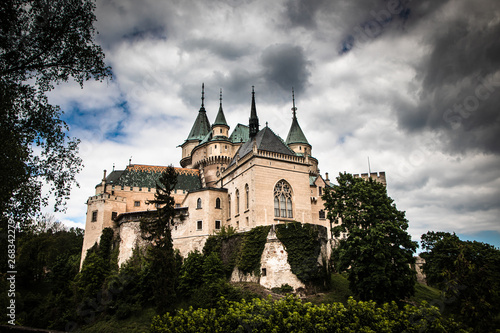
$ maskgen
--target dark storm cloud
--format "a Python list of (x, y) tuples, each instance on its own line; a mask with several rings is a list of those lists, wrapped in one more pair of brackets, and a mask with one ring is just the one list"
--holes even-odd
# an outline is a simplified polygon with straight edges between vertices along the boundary
[(316, 12), (323, 7), (325, 0), (288, 0), (285, 4), (285, 8), (286, 8), (284, 13), (289, 25), (294, 26), (302, 26), (308, 28), (316, 28)]
[(473, 5), (462, 5), (459, 16), (450, 21), (436, 22), (433, 35), (424, 42), (430, 51), (428, 55), (417, 68), (416, 80), (421, 82), (421, 91), (417, 106), (406, 106), (402, 103), (395, 103), (394, 107), (397, 113), (400, 127), (410, 131), (430, 129), (442, 132), (448, 145), (448, 150), (455, 152), (465, 152), (469, 150), (500, 154), (500, 113), (498, 107), (500, 103), (500, 34), (500, 22), (498, 18), (500, 11), (500, 3), (481, 1)]
[(284, 90), (289, 92), (293, 86), (297, 92), (302, 92), (305, 88), (307, 86), (310, 75), (308, 68), (311, 64), (306, 58), (304, 51), (301, 47), (288, 44), (275, 44), (264, 49), (261, 60), (264, 71), (263, 75), (266, 81), (276, 84)]
[(206, 50), (215, 55), (228, 60), (236, 60), (245, 55), (249, 53), (252, 49), (250, 45), (246, 44), (238, 44), (233, 41), (229, 42), (218, 39), (208, 38), (202, 38), (198, 39), (194, 39), (186, 41), (182, 44), (183, 50), (189, 51)]
[[(234, 106), (238, 104), (245, 105), (250, 103), (250, 94), (252, 85), (258, 86), (262, 86), (262, 80), (258, 78), (256, 74), (243, 69), (238, 68), (226, 74), (217, 71), (206, 77), (202, 78), (198, 82), (182, 84), (179, 94), (183, 100), (187, 102), (194, 110), (198, 110), (201, 104), (201, 84), (204, 83), (205, 87), (205, 103), (213, 105), (216, 100), (218, 104), (220, 89), (223, 89), (223, 104)], [(214, 112), (217, 110), (210, 110)]]

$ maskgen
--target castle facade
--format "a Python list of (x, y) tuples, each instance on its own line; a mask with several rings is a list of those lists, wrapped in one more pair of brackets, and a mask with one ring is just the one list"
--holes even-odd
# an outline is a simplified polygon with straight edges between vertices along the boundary
[[(327, 174), (321, 175), (312, 147), (301, 128), (298, 121), (294, 97), (292, 101), (292, 121), (285, 141), (268, 126), (260, 126), (256, 105), (255, 93), (252, 89), (249, 124), (237, 124), (232, 131), (225, 118), (221, 96), (219, 111), (211, 125), (204, 106), (204, 95), (202, 86), (202, 103), (191, 130), (186, 139), (180, 146), (182, 150), (181, 167), (175, 168), (178, 176), (178, 182), (174, 191), (175, 205), (178, 217), (172, 229), (173, 246), (185, 257), (190, 251), (201, 250), (208, 236), (215, 233), (223, 227), (233, 227), (239, 232), (245, 232), (257, 226), (282, 224), (295, 221), (323, 226), (329, 230), (330, 224), (326, 217), (322, 197), (324, 188), (331, 185)], [(114, 170), (108, 175), (104, 172), (103, 180), (95, 187), (95, 194), (88, 199), (84, 243), (82, 251), (82, 263), (87, 250), (99, 240), (102, 229), (112, 227), (119, 236), (120, 242), (119, 265), (131, 256), (133, 248), (144, 243), (140, 236), (139, 219), (155, 212), (155, 208), (146, 203), (154, 198), (157, 180), (167, 166), (157, 166), (130, 164), (123, 170)], [(385, 173), (362, 174), (385, 183)]]

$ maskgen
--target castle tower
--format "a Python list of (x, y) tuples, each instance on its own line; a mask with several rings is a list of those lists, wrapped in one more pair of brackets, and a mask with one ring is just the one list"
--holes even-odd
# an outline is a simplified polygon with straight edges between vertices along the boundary
[(295, 105), (294, 92), (292, 88), (292, 94), (293, 106), (291, 110), (293, 114), (292, 123), (286, 140), (286, 144), (295, 152), (299, 154), (303, 154), (305, 156), (312, 156), (312, 147), (309, 143), (304, 134), (298, 122), (296, 114), (297, 109)]
[(229, 135), (228, 136), (229, 128), (230, 128), (227, 124), (224, 114), (222, 106), (222, 88), (220, 91), (220, 104), (217, 116), (216, 117), (215, 121), (212, 126), (212, 138), (221, 137), (225, 137), (226, 139)]
[(255, 136), (259, 131), (259, 120), (257, 116), (256, 108), (255, 103), (255, 97), (254, 86), (252, 86), (252, 95), (251, 114), (249, 120), (249, 134), (250, 138), (254, 138)]
[(192, 167), (191, 158), (191, 153), (194, 147), (195, 147), (204, 139), (206, 135), (210, 133), (210, 123), (207, 116), (206, 111), (204, 107), (204, 84), (202, 84), (202, 101), (200, 109), (196, 119), (188, 136), (188, 137), (182, 145), (180, 145), (182, 148), (182, 158), (180, 162), (181, 166), (189, 168)]

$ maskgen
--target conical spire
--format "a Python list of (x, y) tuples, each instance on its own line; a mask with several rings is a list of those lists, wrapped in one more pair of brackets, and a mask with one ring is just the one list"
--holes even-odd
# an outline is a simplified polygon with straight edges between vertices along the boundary
[(309, 144), (302, 130), (301, 129), (296, 116), (296, 112), (297, 108), (295, 106), (294, 91), (292, 87), (292, 92), (293, 106), (291, 110), (292, 110), (293, 114), (292, 124), (288, 134), (286, 142), (288, 145), (294, 143), (300, 143)]
[(210, 131), (210, 124), (204, 106), (204, 83), (202, 83), (202, 94), (201, 101), (202, 99), (200, 110), (187, 139), (188, 140), (202, 140)]
[(213, 126), (218, 125), (228, 126), (225, 118), (222, 106), (222, 89), (220, 89), (220, 106), (214, 124), (213, 122)]
[(259, 120), (257, 116), (257, 113), (255, 103), (255, 97), (254, 86), (252, 86), (252, 95), (251, 114), (249, 120), (249, 134), (250, 138), (252, 138), (258, 133), (259, 129)]

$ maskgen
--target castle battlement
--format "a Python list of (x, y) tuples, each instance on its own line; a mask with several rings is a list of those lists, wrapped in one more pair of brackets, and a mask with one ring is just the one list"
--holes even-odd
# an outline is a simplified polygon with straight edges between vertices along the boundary
[(385, 172), (370, 172), (372, 173), (368, 173), (354, 174), (352, 175), (356, 178), (361, 178), (366, 180), (370, 178), (374, 180), (375, 181), (382, 183), (385, 187), (387, 185), (386, 181), (386, 177)]

